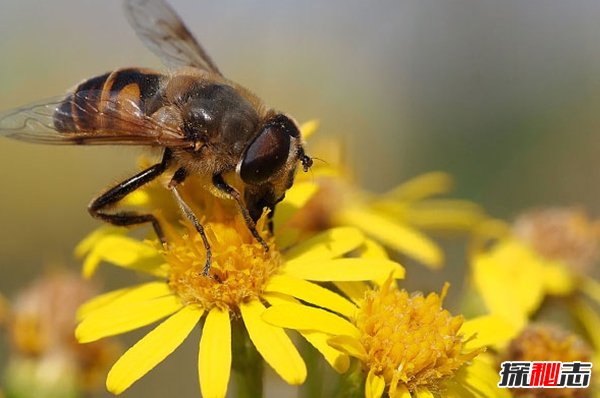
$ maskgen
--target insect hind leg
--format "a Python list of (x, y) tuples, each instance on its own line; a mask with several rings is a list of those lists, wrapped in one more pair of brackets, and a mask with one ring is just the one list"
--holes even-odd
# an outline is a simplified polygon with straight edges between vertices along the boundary
[(148, 222), (151, 223), (159, 239), (165, 244), (166, 240), (160, 224), (154, 215), (150, 214), (140, 214), (129, 211), (107, 212), (107, 209), (118, 202), (130, 193), (156, 178), (166, 170), (172, 157), (171, 151), (167, 148), (163, 155), (161, 162), (152, 166), (133, 176), (111, 188), (92, 201), (88, 207), (89, 213), (94, 217), (114, 225), (121, 226), (126, 226), (140, 224)]
[(89, 212), (96, 218), (117, 226), (127, 226), (141, 224), (150, 222), (157, 236), (163, 245), (167, 243), (166, 238), (156, 217), (150, 214), (138, 214), (134, 212), (127, 212), (107, 213), (97, 210), (92, 210), (90, 206)]

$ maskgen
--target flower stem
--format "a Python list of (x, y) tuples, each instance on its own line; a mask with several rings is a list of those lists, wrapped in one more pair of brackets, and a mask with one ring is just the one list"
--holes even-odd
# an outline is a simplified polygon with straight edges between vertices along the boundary
[(353, 361), (353, 364), (349, 370), (342, 376), (336, 392), (334, 396), (337, 398), (355, 398), (364, 397), (365, 376), (360, 364), (358, 361)]
[(257, 351), (251, 341), (241, 319), (232, 321), (232, 357), (233, 378), (235, 382), (235, 396), (242, 398), (251, 398), (263, 396), (263, 368), (264, 366), (262, 358)]
[(326, 396), (324, 393), (324, 380), (327, 369), (323, 369), (323, 362), (319, 353), (309, 344), (302, 338), (298, 343), (307, 367), (308, 373), (306, 381), (299, 388), (299, 398), (309, 398), (322, 396)]

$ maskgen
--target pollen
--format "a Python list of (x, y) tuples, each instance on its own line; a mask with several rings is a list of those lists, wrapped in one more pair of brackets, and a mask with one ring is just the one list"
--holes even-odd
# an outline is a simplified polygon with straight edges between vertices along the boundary
[(388, 282), (380, 290), (368, 293), (356, 321), (357, 326), (361, 332), (360, 340), (367, 354), (366, 366), (384, 379), (390, 387), (390, 397), (401, 383), (411, 392), (420, 387), (425, 387), (432, 391), (442, 391), (442, 382), (451, 377), (467, 362), (479, 354), (481, 350), (465, 353), (463, 348), (466, 340), (459, 331), (464, 321), (463, 316), (453, 316), (441, 306), (448, 286), (445, 286), (441, 295), (434, 293), (427, 295), (410, 295), (406, 291), (393, 288)]
[[(208, 311), (215, 307), (237, 314), (240, 304), (260, 297), (265, 284), (278, 269), (283, 259), (271, 240), (267, 239), (269, 252), (251, 236), (240, 216), (228, 222), (216, 222), (203, 224), (211, 247), (212, 257), (210, 275), (206, 276), (202, 274), (206, 259), (206, 251), (199, 235), (193, 231), (172, 239), (163, 254), (169, 266), (169, 286), (185, 305), (196, 304)], [(257, 230), (262, 231), (262, 236), (266, 236), (264, 229), (258, 226)]]
[(532, 211), (524, 214), (517, 219), (514, 225), (516, 235), (531, 245), (534, 250), (547, 259), (564, 261), (575, 270), (584, 272), (590, 269), (600, 256), (600, 248), (598, 240), (598, 224), (589, 219), (587, 215), (581, 210), (572, 208), (546, 208)]

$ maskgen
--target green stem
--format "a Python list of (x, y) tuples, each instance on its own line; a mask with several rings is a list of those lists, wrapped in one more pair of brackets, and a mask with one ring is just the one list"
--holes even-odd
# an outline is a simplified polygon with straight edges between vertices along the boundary
[(360, 363), (355, 360), (348, 371), (342, 375), (338, 388), (334, 396), (337, 398), (357, 398), (364, 397), (365, 375)]
[(299, 398), (308, 398), (326, 396), (331, 394), (324, 394), (324, 380), (327, 373), (327, 369), (323, 369), (323, 361), (321, 356), (316, 349), (309, 344), (303, 339), (299, 339), (298, 344), (304, 360), (306, 364), (308, 373), (305, 383), (300, 386), (298, 394)]
[(233, 378), (235, 382), (235, 395), (239, 398), (255, 398), (263, 396), (263, 361), (250, 339), (241, 319), (237, 319), (232, 322), (232, 360)]

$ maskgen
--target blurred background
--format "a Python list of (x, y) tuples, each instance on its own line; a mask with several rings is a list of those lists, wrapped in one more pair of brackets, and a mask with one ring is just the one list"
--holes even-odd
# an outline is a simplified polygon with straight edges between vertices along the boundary
[[(522, 210), (539, 205), (582, 205), (594, 217), (600, 215), (600, 193), (595, 172), (600, 169), (600, 47), (600, 2), (585, 0), (436, 1), (419, 0), (367, 2), (357, 1), (237, 1), (221, 2), (171, 0), (173, 6), (228, 77), (252, 89), (269, 104), (294, 116), (298, 120), (321, 119), (320, 135), (342, 136), (360, 184), (379, 193), (417, 174), (434, 169), (452, 173), (457, 181), (455, 196), (473, 199), (494, 215), (510, 219)], [(9, 296), (43, 270), (61, 263), (76, 268), (72, 248), (86, 234), (100, 224), (87, 215), (86, 206), (94, 195), (135, 172), (138, 149), (124, 148), (37, 146), (5, 139), (0, 141), (0, 168), (2, 187), (0, 214), (0, 291)], [(2, 110), (63, 93), (81, 80), (124, 66), (161, 67), (157, 58), (143, 47), (125, 20), (120, 2), (1, 0), (0, 5), (0, 104)], [(185, 397), (197, 391), (195, 363), (196, 339), (191, 339), (174, 356), (122, 396), (159, 397), (176, 392)], [(104, 276), (108, 287), (123, 285), (129, 273), (108, 271)]]

